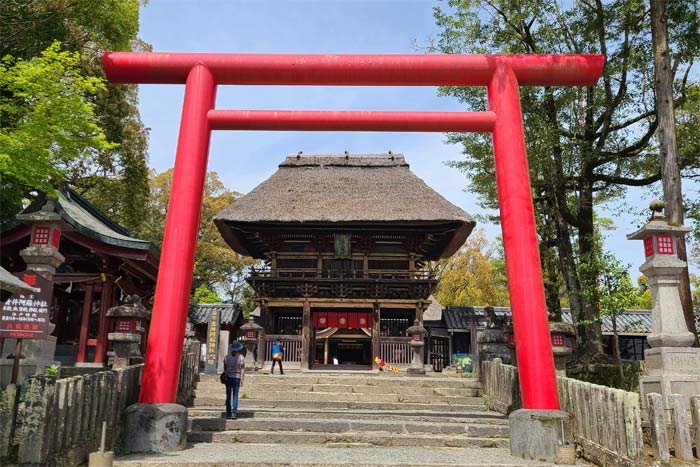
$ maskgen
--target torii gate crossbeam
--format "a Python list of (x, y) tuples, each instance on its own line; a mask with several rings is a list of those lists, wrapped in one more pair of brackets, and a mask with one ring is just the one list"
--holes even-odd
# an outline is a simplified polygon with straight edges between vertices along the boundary
[[(324, 55), (127, 53), (116, 52), (103, 54), (103, 66), (110, 82), (185, 84), (185, 95), (169, 206), (140, 396), (141, 403), (169, 403), (175, 401), (198, 227), (211, 129), (341, 131), (469, 131), (493, 133), (495, 167), (522, 398), (524, 409), (559, 410), (559, 403), (547, 319), (518, 89), (520, 85), (545, 86), (592, 86), (598, 81), (604, 62), (603, 55)], [(359, 112), (214, 110), (216, 88), (220, 84), (259, 85), (441, 86), (487, 86), (490, 111), (469, 113), (441, 112)]]

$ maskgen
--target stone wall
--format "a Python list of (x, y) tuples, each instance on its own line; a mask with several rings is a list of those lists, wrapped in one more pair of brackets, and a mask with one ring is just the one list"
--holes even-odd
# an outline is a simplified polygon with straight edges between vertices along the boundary
[(97, 450), (100, 442), (102, 422), (107, 422), (106, 445), (111, 450), (121, 435), (122, 415), (127, 407), (137, 401), (143, 365), (123, 369), (61, 379), (44, 376), (32, 377), (25, 387), (10, 385), (1, 390), (0, 395), (0, 462), (10, 461), (20, 463), (74, 465), (84, 462), (90, 452)]
[[(632, 467), (638, 464), (644, 453), (640, 399), (638, 394), (563, 377), (557, 378), (561, 409), (569, 413), (571, 417), (565, 428), (566, 438), (575, 442), (582, 449), (583, 457), (602, 466), (611, 466)], [(491, 362), (482, 362), (482, 370), (481, 377), (485, 399), (489, 408), (507, 414), (521, 407), (517, 368), (503, 364), (497, 359)]]

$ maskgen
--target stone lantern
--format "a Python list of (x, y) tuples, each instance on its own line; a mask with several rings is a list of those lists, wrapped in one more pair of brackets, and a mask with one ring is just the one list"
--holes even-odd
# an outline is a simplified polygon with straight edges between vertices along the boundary
[(151, 312), (142, 305), (138, 295), (132, 295), (127, 297), (123, 304), (107, 309), (106, 316), (116, 320), (114, 331), (108, 334), (108, 340), (112, 342), (114, 352), (112, 369), (122, 369), (127, 367), (132, 363), (142, 363), (143, 361), (139, 348), (141, 337), (145, 330), (142, 324), (141, 320), (147, 320), (150, 316)]
[(55, 212), (55, 206), (56, 200), (49, 198), (39, 211), (17, 215), (17, 220), (30, 226), (32, 230), (30, 244), (27, 248), (23, 249), (20, 254), (27, 265), (27, 269), (37, 272), (47, 279), (52, 280), (57, 267), (65, 261), (64, 256), (59, 253), (59, 248), (61, 236), (61, 215)]
[(243, 337), (242, 341), (247, 350), (245, 358), (245, 370), (256, 370), (255, 359), (253, 354), (258, 344), (258, 337), (263, 328), (254, 322), (254, 317), (251, 315), (248, 322), (240, 327), (243, 333)]
[(661, 213), (665, 203), (655, 201), (650, 204), (652, 216), (649, 222), (636, 232), (626, 237), (631, 240), (643, 240), (646, 262), (638, 269), (647, 277), (652, 297), (652, 330), (647, 340), (651, 348), (645, 350), (647, 376), (640, 378), (640, 388), (643, 405), (646, 405), (646, 393), (660, 393), (663, 397), (666, 410), (671, 410), (667, 396), (672, 394), (693, 395), (700, 395), (700, 348), (692, 348), (694, 337), (687, 327), (678, 291), (679, 277), (686, 264), (677, 257), (677, 241), (691, 229), (681, 225), (670, 225)]
[(567, 323), (561, 322), (549, 322), (549, 327), (551, 339), (553, 358), (554, 356), (555, 369), (557, 376), (566, 376), (566, 366), (572, 355), (574, 349), (566, 345), (567, 337), (571, 342), (575, 342), (575, 331), (573, 326)]
[(425, 369), (423, 363), (423, 351), (425, 344), (424, 338), (427, 332), (426, 329), (419, 325), (419, 321), (416, 319), (413, 326), (409, 327), (407, 330), (407, 334), (410, 338), (409, 344), (412, 348), (413, 352), (412, 362), (408, 370), (408, 375), (425, 375)]

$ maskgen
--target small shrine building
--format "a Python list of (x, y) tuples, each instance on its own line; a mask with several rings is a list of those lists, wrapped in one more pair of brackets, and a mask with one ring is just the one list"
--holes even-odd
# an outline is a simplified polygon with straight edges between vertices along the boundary
[(402, 154), (374, 155), (289, 155), (272, 176), (217, 215), (215, 221), (224, 239), (238, 253), (264, 260), (264, 268), (252, 270), (247, 280), (255, 292), (255, 299), (260, 309), (259, 321), (266, 334), (265, 360), (270, 361), (270, 342), (279, 337), (285, 344), (285, 361), (298, 362), (301, 368), (345, 368), (369, 369), (378, 355), (387, 362), (401, 365), (410, 363), (411, 354), (406, 330), (417, 319), (422, 325), (425, 312), (431, 303), (430, 296), (438, 282), (428, 268), (428, 261), (449, 257), (463, 244), (475, 225), (469, 214), (446, 200), (412, 172)]
[[(145, 304), (154, 292), (158, 269), (159, 251), (149, 242), (133, 237), (130, 232), (107, 217), (72, 189), (63, 189), (57, 193), (57, 199), (40, 199), (25, 209), (21, 215), (29, 215), (44, 211), (61, 217), (56, 225), (58, 232), (52, 228), (51, 243), (64, 259), (52, 276), (53, 288), (50, 318), (53, 329), (49, 338), (56, 343), (53, 359), (65, 365), (90, 366), (102, 367), (107, 363), (109, 347), (107, 335), (116, 325), (106, 315), (107, 310), (117, 304), (122, 296), (137, 294)], [(13, 274), (25, 271), (27, 266), (19, 252), (31, 246), (49, 242), (48, 227), (18, 222), (0, 232), (0, 264)], [(3, 356), (14, 349), (14, 345), (4, 345)], [(143, 352), (146, 340), (145, 335), (141, 342)]]

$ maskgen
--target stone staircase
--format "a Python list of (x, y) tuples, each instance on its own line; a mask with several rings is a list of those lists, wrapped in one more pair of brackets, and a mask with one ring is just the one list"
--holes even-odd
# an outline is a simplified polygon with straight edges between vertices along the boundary
[(248, 374), (240, 396), (238, 420), (225, 420), (221, 416), (225, 400), (225, 392), (217, 377), (203, 376), (198, 384), (194, 406), (190, 411), (191, 430), (187, 440), (193, 443), (208, 442), (279, 443), (335, 445), (450, 447), (508, 447), (508, 420), (500, 414), (487, 411), (480, 393), (480, 384), (476, 380), (441, 377), (414, 378), (405, 376), (387, 376), (371, 374), (307, 373), (288, 373), (284, 375)]
[(509, 454), (508, 421), (504, 415), (487, 410), (481, 395), (480, 382), (470, 378), (451, 378), (443, 375), (420, 377), (382, 373), (288, 372), (284, 375), (248, 374), (240, 394), (238, 420), (224, 420), (225, 389), (216, 376), (202, 375), (197, 387), (194, 406), (189, 409), (188, 450), (158, 455), (134, 454), (117, 459), (114, 466), (287, 466), (304, 467), (337, 466), (392, 466), (431, 467), (460, 465), (474, 467), (500, 466), (505, 467), (545, 466), (549, 464), (512, 458)]

